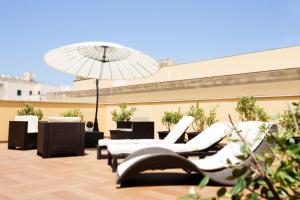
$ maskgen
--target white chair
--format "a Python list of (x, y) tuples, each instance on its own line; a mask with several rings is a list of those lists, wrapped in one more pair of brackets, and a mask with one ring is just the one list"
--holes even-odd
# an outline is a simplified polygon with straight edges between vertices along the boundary
[(144, 144), (163, 143), (175, 143), (191, 124), (194, 120), (194, 117), (190, 116), (185, 116), (174, 126), (170, 132), (163, 140), (159, 139), (130, 139), (114, 140), (102, 139), (98, 141), (98, 146), (97, 157), (98, 159), (102, 158), (102, 149), (108, 146), (113, 144), (117, 145), (124, 144)]

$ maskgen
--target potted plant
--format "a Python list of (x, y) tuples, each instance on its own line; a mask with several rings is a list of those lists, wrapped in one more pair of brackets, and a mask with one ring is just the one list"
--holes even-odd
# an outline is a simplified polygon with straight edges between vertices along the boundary
[(117, 127), (119, 127), (118, 124), (122, 124), (121, 126), (127, 127), (131, 127), (131, 126), (127, 124), (131, 124), (130, 120), (136, 110), (136, 108), (132, 107), (129, 110), (127, 103), (122, 103), (118, 105), (120, 109), (120, 111), (114, 110), (111, 112), (112, 116), (112, 120), (116, 122), (117, 123)]
[(197, 135), (203, 131), (206, 125), (209, 126), (216, 122), (216, 107), (214, 107), (209, 110), (209, 113), (206, 117), (204, 109), (198, 104), (200, 103), (196, 103), (196, 105), (191, 105), (188, 112), (187, 111), (187, 115), (192, 116), (195, 118), (194, 123), (193, 121), (192, 125), (194, 132), (189, 132), (187, 133), (188, 137), (188, 141), (189, 140), (193, 138)]
[(34, 109), (32, 105), (27, 103), (26, 103), (24, 108), (21, 108), (23, 109), (17, 111), (17, 113), (19, 116), (34, 115), (38, 116), (38, 119), (41, 120), (43, 116), (43, 112), (39, 109)]
[[(161, 119), (162, 124), (166, 126), (167, 130), (168, 131), (158, 131), (159, 137), (160, 139), (164, 139), (167, 136), (171, 129), (171, 126), (178, 123), (178, 122), (183, 116), (183, 112), (182, 114), (179, 107), (178, 111), (168, 111), (164, 112), (164, 114)], [(180, 141), (184, 140), (184, 134), (183, 137), (181, 137)]]
[(71, 109), (66, 112), (61, 113), (61, 116), (66, 117), (80, 117), (81, 121), (82, 122), (84, 118), (84, 117), (81, 111), (79, 110), (81, 109), (77, 109), (77, 108), (75, 109)]
[(254, 120), (266, 121), (270, 120), (270, 116), (265, 112), (264, 108), (260, 107), (257, 105), (256, 104), (256, 99), (252, 96), (245, 96), (240, 98), (235, 109), (239, 114), (240, 116), (240, 120), (243, 121), (256, 121)]
[(86, 124), (87, 130), (88, 132), (92, 132), (93, 130), (93, 122), (92, 121), (88, 121)]

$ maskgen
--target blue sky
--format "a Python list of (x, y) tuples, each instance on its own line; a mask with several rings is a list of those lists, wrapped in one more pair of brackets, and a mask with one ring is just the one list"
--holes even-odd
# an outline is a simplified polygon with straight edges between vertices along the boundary
[(118, 43), (142, 51), (157, 59), (171, 57), (178, 63), (190, 62), (275, 48), (300, 45), (300, 1), (280, 0), (265, 1), (259, 0), (244, 1), (238, 0), (138, 0), (44, 0), (0, 0), (0, 74), (20, 75), (25, 71), (36, 72), (39, 81), (54, 84), (72, 84), (73, 77), (51, 68), (44, 63), (43, 56), (48, 50), (68, 44), (87, 41), (104, 41)]

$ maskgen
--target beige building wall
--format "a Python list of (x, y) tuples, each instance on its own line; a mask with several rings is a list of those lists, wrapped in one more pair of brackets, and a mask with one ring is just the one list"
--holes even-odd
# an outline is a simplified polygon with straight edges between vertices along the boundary
[[(145, 92), (127, 93), (119, 93), (107, 95), (100, 95), (100, 102), (106, 104), (126, 102), (130, 103), (149, 102), (159, 102), (163, 101), (170, 102), (176, 101), (197, 100), (206, 100), (236, 98), (242, 96), (270, 97), (275, 96), (287, 96), (300, 95), (300, 80), (294, 80), (292, 81), (273, 82), (267, 83), (246, 84), (240, 85), (235, 85), (212, 87), (180, 89), (172, 90), (161, 90)], [(69, 97), (69, 101), (91, 102), (95, 102), (95, 95), (83, 95), (79, 96)]]
[[(300, 46), (293, 46), (295, 47), (290, 47), (270, 50), (226, 57), (208, 60), (199, 61), (162, 67), (157, 73), (152, 76), (146, 78), (130, 80), (112, 81), (100, 80), (100, 87), (103, 88), (116, 87), (129, 85), (133, 85), (162, 82), (189, 79), (210, 77), (256, 72), (263, 71), (287, 69), (300, 67), (300, 61), (299, 57), (300, 53)], [(86, 90), (95, 88), (94, 80), (90, 79), (90, 80), (74, 82), (73, 88), (75, 91)]]

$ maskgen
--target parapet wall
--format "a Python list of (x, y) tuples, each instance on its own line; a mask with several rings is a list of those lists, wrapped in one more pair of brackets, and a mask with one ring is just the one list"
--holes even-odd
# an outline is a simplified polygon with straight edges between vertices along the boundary
[[(186, 112), (189, 106), (197, 102), (207, 110), (212, 106), (218, 106), (217, 111), (217, 119), (221, 121), (228, 121), (228, 114), (230, 114), (235, 121), (238, 122), (238, 115), (235, 110), (235, 108), (238, 98), (226, 98), (212, 99), (206, 99), (181, 100), (175, 101), (163, 100), (152, 102), (148, 101), (138, 102), (129, 101), (129, 106), (133, 106), (137, 108), (135, 115), (137, 117), (146, 117), (151, 121), (155, 121), (155, 132), (166, 129), (160, 122), (161, 117), (165, 111), (176, 110), (180, 107), (182, 112)], [(29, 102), (36, 108), (42, 109), (44, 113), (43, 120), (47, 120), (48, 116), (59, 116), (59, 114), (73, 108), (80, 108), (84, 115), (84, 119), (93, 121), (94, 117), (95, 105), (91, 103), (76, 103), (54, 102)], [(300, 95), (277, 95), (273, 96), (256, 97), (258, 105), (262, 106), (271, 115), (275, 115), (284, 111), (287, 107), (287, 103), (300, 100)], [(8, 124), (10, 120), (13, 120), (18, 110), (22, 108), (26, 102), (18, 101), (0, 101), (0, 141), (7, 141), (8, 137)], [(108, 137), (109, 133), (109, 129), (115, 129), (115, 124), (111, 119), (111, 111), (117, 108), (117, 104), (111, 103), (100, 104), (99, 117), (98, 115), (101, 132), (103, 130)]]

